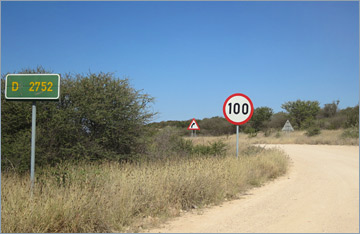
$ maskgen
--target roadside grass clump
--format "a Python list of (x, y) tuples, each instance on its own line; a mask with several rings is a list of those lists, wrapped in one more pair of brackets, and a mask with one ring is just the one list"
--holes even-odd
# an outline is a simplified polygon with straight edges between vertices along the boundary
[(246, 147), (240, 152), (244, 155), (247, 156), (251, 156), (256, 155), (264, 151), (265, 149), (265, 147), (252, 145), (250, 145)]
[(310, 137), (312, 136), (319, 135), (321, 133), (321, 129), (320, 128), (316, 126), (311, 126), (313, 127), (308, 128), (306, 132), (305, 133), (306, 135)]
[[(239, 140), (241, 144), (245, 143), (246, 144), (311, 144), (316, 145), (316, 144), (339, 145), (359, 145), (358, 130), (357, 128), (350, 128), (348, 129), (327, 130), (323, 129), (320, 132), (316, 130), (311, 130), (311, 136), (307, 136), (307, 131), (297, 130), (293, 132), (287, 133), (278, 131), (271, 134), (266, 137), (264, 132), (259, 132), (256, 137), (249, 138), (247, 134), (241, 133), (239, 135)], [(226, 142), (234, 142), (236, 138), (236, 134), (230, 136)], [(317, 132), (319, 134), (312, 135)], [(200, 139), (197, 141), (201, 141)]]
[(207, 145), (194, 145), (192, 148), (192, 154), (201, 155), (220, 156), (225, 156), (225, 155), (227, 151), (227, 146), (222, 140), (218, 140), (218, 141), (208, 143)]
[(257, 136), (257, 132), (255, 128), (251, 127), (247, 127), (244, 129), (244, 133), (248, 134), (248, 137), (251, 138), (255, 137)]
[(341, 137), (345, 139), (348, 138), (358, 139), (359, 137), (359, 129), (357, 128), (347, 128), (349, 129), (345, 129), (341, 136)]
[[(227, 154), (220, 157), (214, 156), (174, 157), (153, 161), (143, 161), (136, 163), (119, 163), (113, 162), (79, 163), (75, 164), (61, 163), (54, 167), (48, 167), (37, 170), (34, 194), (30, 198), (30, 187), (28, 175), (20, 175), (10, 171), (3, 171), (1, 178), (1, 202), (2, 206), (1, 225), (2, 232), (10, 233), (19, 232), (36, 233), (49, 232), (65, 232), (69, 233), (82, 232), (140, 232), (171, 217), (178, 216), (182, 211), (210, 205), (218, 204), (227, 199), (237, 198), (241, 193), (254, 186), (260, 186), (268, 180), (284, 174), (287, 170), (288, 158), (282, 151), (275, 149), (258, 150), (251, 147), (251, 157), (241, 154), (238, 160), (232, 155)], [(217, 143), (209, 146), (211, 149), (225, 147)]]
[(227, 145), (222, 139), (217, 137), (215, 141), (211, 141), (200, 144), (195, 144), (192, 138), (187, 138), (181, 137), (180, 131), (173, 127), (166, 127), (158, 132), (155, 136), (152, 143), (149, 148), (146, 159), (151, 161), (152, 160), (175, 158), (179, 157), (182, 158), (187, 157), (185, 158), (200, 156), (225, 156), (227, 152)]

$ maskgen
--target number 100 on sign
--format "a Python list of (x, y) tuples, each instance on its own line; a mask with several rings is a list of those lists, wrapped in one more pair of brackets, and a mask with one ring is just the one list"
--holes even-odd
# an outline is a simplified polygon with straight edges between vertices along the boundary
[(240, 125), (245, 123), (250, 120), (253, 114), (253, 104), (249, 97), (243, 94), (237, 93), (228, 97), (225, 102), (223, 108), (223, 112), (226, 119), (231, 123), (236, 125)]

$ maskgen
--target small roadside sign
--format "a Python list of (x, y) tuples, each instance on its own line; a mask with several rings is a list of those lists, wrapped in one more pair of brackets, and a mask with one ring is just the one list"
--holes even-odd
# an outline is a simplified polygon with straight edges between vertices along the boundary
[(60, 74), (7, 74), (5, 82), (5, 98), (8, 100), (19, 100), (17, 101), (26, 100), (58, 100), (60, 95)]
[(186, 129), (189, 130), (200, 130), (200, 128), (195, 119), (196, 118), (193, 118), (188, 128)]
[(282, 131), (289, 132), (295, 131), (294, 130), (290, 122), (289, 121), (288, 119), (286, 122), (286, 124), (285, 122), (283, 129), (282, 127)]

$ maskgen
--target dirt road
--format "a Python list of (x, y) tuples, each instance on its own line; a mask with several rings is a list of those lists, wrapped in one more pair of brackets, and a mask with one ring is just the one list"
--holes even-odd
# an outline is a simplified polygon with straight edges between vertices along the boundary
[(159, 229), (150, 230), (150, 232), (205, 233), (223, 233), (230, 232), (235, 233), (258, 232), (266, 233), (275, 232), (332, 232), (336, 233), (345, 232), (354, 232), (359, 233), (359, 146), (298, 145), (277, 145), (289, 155), (293, 162), (288, 174), (262, 187), (250, 190), (242, 199), (224, 203), (220, 206), (203, 210), (201, 215), (196, 211), (184, 215), (169, 222)]

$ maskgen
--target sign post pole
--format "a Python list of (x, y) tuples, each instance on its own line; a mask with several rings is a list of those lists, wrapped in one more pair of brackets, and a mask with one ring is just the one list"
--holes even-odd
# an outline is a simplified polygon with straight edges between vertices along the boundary
[(236, 156), (238, 160), (239, 143), (239, 125), (236, 125), (236, 136), (237, 134), (236, 139)]
[(31, 196), (33, 193), (34, 184), (35, 178), (34, 179), (35, 170), (35, 146), (36, 128), (36, 101), (33, 101), (32, 108), (32, 128), (31, 147), (31, 173), (30, 177), (31, 185)]
[[(2, 159), (1, 154), (1, 91), (0, 94), (0, 163), (1, 161), (1, 157)], [(1, 83), (0, 85), (0, 92), (1, 90)], [(0, 180), (1, 178), (1, 173), (0, 175)], [(6, 87), (5, 88), (6, 90)]]

